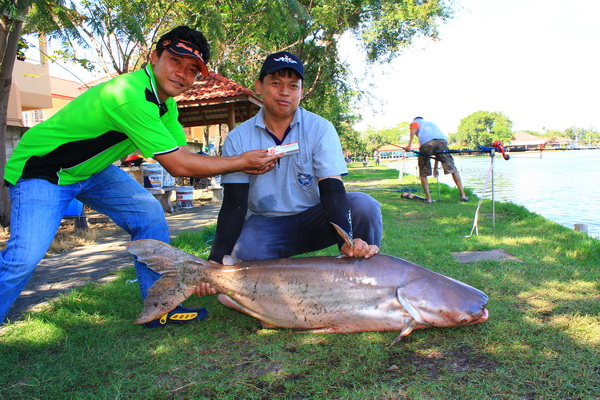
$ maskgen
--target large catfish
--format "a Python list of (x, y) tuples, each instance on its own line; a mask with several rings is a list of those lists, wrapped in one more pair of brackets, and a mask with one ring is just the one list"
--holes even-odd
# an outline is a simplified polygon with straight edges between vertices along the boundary
[(153, 270), (162, 275), (149, 290), (141, 313), (134, 323), (142, 324), (158, 318), (170, 311), (195, 292), (197, 284), (207, 282), (218, 292), (221, 303), (259, 319), (265, 327), (297, 328), (322, 333), (336, 332), (401, 331), (391, 346), (416, 329), (473, 325), (486, 321), (489, 315), (486, 309), (487, 296), (477, 289), (399, 258), (381, 254), (368, 259), (341, 257), (317, 257), (274, 259), (258, 261), (242, 261), (226, 256), (223, 265), (211, 263), (159, 241), (148, 239), (128, 243), (127, 249)]

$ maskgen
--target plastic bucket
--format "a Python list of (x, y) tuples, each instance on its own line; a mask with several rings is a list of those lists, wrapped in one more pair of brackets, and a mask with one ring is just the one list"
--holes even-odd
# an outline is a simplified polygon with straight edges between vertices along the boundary
[(175, 178), (166, 171), (167, 170), (163, 168), (163, 181), (162, 183), (163, 187), (170, 187), (175, 186)]
[(161, 188), (163, 185), (163, 167), (158, 163), (142, 163), (141, 168), (143, 177), (144, 187), (149, 188)]
[(175, 188), (176, 194), (176, 203), (178, 208), (193, 208), (193, 186), (180, 186)]

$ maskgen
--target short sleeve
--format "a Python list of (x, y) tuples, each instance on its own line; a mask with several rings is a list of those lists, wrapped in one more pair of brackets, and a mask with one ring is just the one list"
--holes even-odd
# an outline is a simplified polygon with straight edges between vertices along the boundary
[[(155, 105), (146, 101), (133, 101), (120, 105), (109, 113), (109, 117), (134, 143), (140, 150), (144, 157), (152, 157), (158, 154), (164, 154), (176, 150), (179, 145), (185, 145), (185, 136), (182, 128), (180, 124), (178, 126), (171, 120), (167, 119), (166, 124), (159, 116)], [(172, 111), (168, 117), (173, 117)]]

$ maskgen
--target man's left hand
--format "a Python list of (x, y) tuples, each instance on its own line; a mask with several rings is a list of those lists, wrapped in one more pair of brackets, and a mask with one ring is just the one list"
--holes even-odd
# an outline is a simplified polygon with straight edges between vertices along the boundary
[(217, 294), (217, 292), (211, 287), (209, 283), (203, 282), (197, 285), (195, 289), (194, 294), (199, 297)]
[(241, 171), (245, 172), (245, 173), (257, 175), (265, 173), (273, 169), (278, 159), (280, 159), (284, 154), (270, 155), (267, 150), (254, 150), (243, 153), (239, 156), (243, 158), (248, 166)]
[(354, 257), (363, 258), (367, 259), (370, 258), (379, 252), (379, 247), (375, 245), (370, 245), (363, 240), (358, 238), (353, 239), (354, 247), (353, 249), (346, 243), (341, 247), (340, 252), (343, 255), (350, 257)]

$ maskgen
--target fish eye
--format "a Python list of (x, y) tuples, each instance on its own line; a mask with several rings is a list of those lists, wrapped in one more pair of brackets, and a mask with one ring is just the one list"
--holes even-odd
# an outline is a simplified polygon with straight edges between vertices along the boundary
[(464, 324), (468, 322), (469, 321), (465, 318), (466, 319), (463, 319), (459, 322), (462, 324)]

